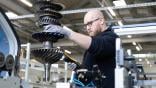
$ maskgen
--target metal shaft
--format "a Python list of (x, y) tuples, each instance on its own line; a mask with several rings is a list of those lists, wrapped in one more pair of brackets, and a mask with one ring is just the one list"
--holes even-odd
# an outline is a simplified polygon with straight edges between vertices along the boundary
[(51, 64), (47, 63), (44, 64), (45, 76), (45, 82), (48, 82), (50, 79), (50, 72)]

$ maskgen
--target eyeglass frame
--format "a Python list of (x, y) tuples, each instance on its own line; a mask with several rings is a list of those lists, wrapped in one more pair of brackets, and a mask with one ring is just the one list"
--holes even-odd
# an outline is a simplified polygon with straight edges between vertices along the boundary
[(101, 18), (97, 18), (85, 24), (84, 25), (84, 29), (88, 28), (87, 27), (88, 25), (89, 27), (93, 25), (92, 24), (100, 19), (103, 19)]

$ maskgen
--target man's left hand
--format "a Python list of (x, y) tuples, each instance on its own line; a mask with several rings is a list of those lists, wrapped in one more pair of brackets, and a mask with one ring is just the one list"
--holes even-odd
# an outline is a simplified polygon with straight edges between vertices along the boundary
[(70, 33), (73, 32), (71, 29), (65, 26), (61, 27), (61, 26), (50, 24), (52, 25), (48, 25), (43, 28), (45, 29), (44, 32), (55, 32), (63, 34), (67, 37), (68, 37), (72, 34)]

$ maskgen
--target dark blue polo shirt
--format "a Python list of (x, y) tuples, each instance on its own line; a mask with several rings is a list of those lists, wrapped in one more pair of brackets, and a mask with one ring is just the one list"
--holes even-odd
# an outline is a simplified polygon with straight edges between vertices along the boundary
[(114, 88), (114, 77), (115, 61), (115, 41), (118, 36), (114, 33), (112, 29), (109, 27), (107, 30), (94, 37), (92, 37), (92, 41), (90, 46), (88, 50), (85, 52), (84, 57), (82, 64), (83, 67), (89, 69), (87, 70), (92, 70), (93, 65), (98, 65), (98, 66), (101, 71), (106, 77), (103, 81), (103, 83), (102, 83), (104, 88)]

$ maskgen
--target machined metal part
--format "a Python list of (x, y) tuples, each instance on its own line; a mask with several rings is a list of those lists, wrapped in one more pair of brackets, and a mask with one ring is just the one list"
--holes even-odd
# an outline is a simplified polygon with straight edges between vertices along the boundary
[(5, 58), (4, 54), (0, 52), (0, 67), (3, 67), (5, 63)]
[(64, 7), (60, 4), (51, 2), (51, 1), (40, 0), (38, 1), (39, 0), (35, 1), (34, 2), (35, 13), (36, 11), (35, 16), (38, 20), (38, 23), (40, 27), (42, 27), (49, 24), (60, 25), (61, 25), (58, 20), (62, 18), (62, 13), (61, 15), (58, 11), (62, 10), (63, 8)]
[(50, 41), (46, 41), (44, 42), (43, 43), (43, 47), (46, 49), (51, 49), (49, 48), (53, 47), (53, 45)]
[(63, 9), (63, 5), (62, 5), (58, 3), (53, 3), (49, 1), (42, 1), (44, 0), (40, 1), (42, 0), (38, 1), (34, 0), (35, 1), (34, 4), (36, 6), (34, 6), (36, 10), (44, 10), (48, 8), (49, 10), (49, 8), (55, 10), (55, 11), (59, 11)]
[(37, 40), (41, 42), (48, 41), (53, 42), (57, 42), (57, 40), (63, 38), (64, 36), (65, 35), (55, 32), (40, 32), (32, 34), (32, 37)]
[(35, 60), (37, 60), (42, 63), (51, 63), (52, 64), (60, 60), (63, 55), (63, 53), (60, 49), (56, 48), (53, 48), (49, 49), (40, 49), (32, 50), (33, 55), (38, 58)]
[(38, 17), (48, 16), (55, 19), (61, 19), (62, 17), (63, 16), (59, 13), (55, 11), (51, 10), (39, 10), (41, 11), (37, 11), (36, 14)]
[(14, 66), (15, 63), (14, 58), (12, 55), (8, 55), (6, 58), (5, 65), (7, 70), (11, 70)]
[(47, 63), (44, 64), (45, 74), (45, 79), (44, 79), (47, 83), (50, 79), (50, 72), (51, 64)]
[(38, 21), (39, 28), (40, 27), (41, 27), (51, 24), (57, 25), (61, 26), (60, 22), (58, 20), (45, 16), (44, 17), (40, 17)]

